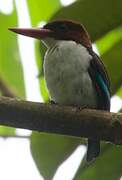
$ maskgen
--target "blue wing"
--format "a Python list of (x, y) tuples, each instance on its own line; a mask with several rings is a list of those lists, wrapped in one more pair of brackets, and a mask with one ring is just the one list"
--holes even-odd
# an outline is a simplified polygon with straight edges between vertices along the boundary
[(100, 58), (92, 51), (92, 55), (90, 51), (90, 55), (91, 54), (93, 58), (90, 63), (89, 72), (90, 75), (94, 86), (96, 90), (98, 102), (98, 107), (96, 108), (103, 110), (110, 110), (110, 83), (107, 72), (106, 71), (105, 67)]
[[(96, 91), (97, 99), (97, 109), (106, 110), (110, 111), (110, 83), (108, 75), (105, 67), (100, 58), (93, 52), (92, 48), (87, 48), (89, 52), (92, 56), (93, 58), (90, 62), (90, 66), (88, 70), (93, 83), (93, 85)], [(87, 157), (87, 161), (89, 161), (98, 156), (100, 152), (100, 142), (99, 138), (96, 137), (96, 138), (89, 137), (88, 142)]]

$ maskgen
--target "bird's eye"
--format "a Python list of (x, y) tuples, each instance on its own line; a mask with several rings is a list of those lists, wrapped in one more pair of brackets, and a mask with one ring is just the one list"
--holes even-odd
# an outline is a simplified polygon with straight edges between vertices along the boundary
[(58, 29), (63, 30), (68, 30), (68, 28), (66, 24), (59, 24), (58, 27)]
[(60, 31), (59, 30), (65, 31), (69, 29), (68, 28), (67, 24), (59, 22), (54, 22), (56, 23), (49, 23), (42, 28), (54, 30)]

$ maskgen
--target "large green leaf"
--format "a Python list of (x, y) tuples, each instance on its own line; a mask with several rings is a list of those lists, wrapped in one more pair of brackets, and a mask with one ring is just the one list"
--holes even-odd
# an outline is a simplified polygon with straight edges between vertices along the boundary
[(105, 63), (109, 73), (111, 81), (111, 86), (112, 94), (114, 94), (120, 87), (122, 83), (122, 40), (116, 44), (104, 54), (103, 54), (101, 58), (103, 59)]
[(85, 164), (80, 168), (78, 173), (74, 180), (93, 180), (112, 180), (117, 180), (121, 177), (122, 173), (122, 147), (120, 146), (113, 145), (109, 145), (106, 149), (96, 161), (91, 163), (92, 164)]
[(120, 28), (115, 29), (108, 33), (104, 36), (102, 38), (98, 39), (99, 40), (95, 42), (97, 45), (97, 49), (98, 49), (100, 54), (103, 55), (105, 53), (117, 43), (121, 40), (122, 40), (122, 27), (118, 27)]
[(10, 15), (5, 15), (1, 13), (0, 14), (1, 29), (0, 32), (0, 75), (5, 80), (8, 85), (8, 87), (10, 86), (13, 90), (17, 96), (24, 96), (24, 87), (22, 69), (21, 64), (19, 60), (20, 59), (19, 57), (17, 44), (17, 40), (16, 37), (7, 29), (10, 27), (16, 26), (17, 22), (16, 18), (16, 14), (15, 11)]
[(66, 136), (61, 136), (49, 134), (45, 134), (33, 133), (31, 139), (31, 151), (37, 166), (40, 172), (44, 177), (47, 180), (52, 178), (57, 168), (74, 150), (78, 145), (80, 142), (80, 140), (75, 138), (73, 138)]
[(52, 0), (54, 1), (46, 0), (39, 0), (41, 1), (37, 0), (39, 1), (31, 0), (29, 0), (27, 1), (30, 14), (31, 18), (31, 21), (33, 26), (37, 26), (39, 22), (43, 21), (47, 21), (54, 12), (59, 9), (60, 5), (60, 1), (58, 0)]
[(109, 0), (104, 0), (100, 1), (96, 0), (80, 0), (78, 1), (77, 1), (71, 5), (60, 9), (52, 18), (53, 19), (65, 18), (70, 19), (76, 20), (84, 24), (91, 36), (93, 41), (95, 41), (111, 30), (121, 25), (122, 19), (121, 6), (122, 8), (122, 1), (120, 0), (113, 1)]

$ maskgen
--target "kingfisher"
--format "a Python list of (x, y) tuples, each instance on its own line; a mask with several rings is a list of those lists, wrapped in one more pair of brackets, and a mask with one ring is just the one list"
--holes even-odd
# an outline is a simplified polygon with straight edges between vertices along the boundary
[[(48, 23), (41, 28), (10, 28), (10, 30), (19, 34), (35, 38), (40, 40), (44, 43), (47, 48), (47, 50), (45, 54), (43, 68), (44, 66), (44, 75), (46, 83), (47, 88), (49, 92), (50, 98), (52, 101), (60, 105), (74, 106), (77, 107), (104, 110), (110, 111), (110, 83), (108, 75), (105, 67), (99, 56), (93, 51), (92, 44), (88, 33), (82, 24), (71, 20), (63, 19), (65, 20), (58, 20), (52, 21)], [(93, 160), (99, 155), (100, 151), (100, 141), (99, 137), (88, 137), (88, 143), (86, 159), (88, 162)]]

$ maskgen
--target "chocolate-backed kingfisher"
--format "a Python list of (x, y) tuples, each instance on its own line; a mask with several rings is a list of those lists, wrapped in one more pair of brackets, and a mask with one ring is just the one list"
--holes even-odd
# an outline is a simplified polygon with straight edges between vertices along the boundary
[[(47, 48), (47, 51), (44, 58), (44, 75), (46, 82), (47, 88), (49, 92), (51, 100), (61, 105), (67, 105), (79, 107), (83, 107), (96, 109), (103, 110), (110, 110), (110, 85), (108, 75), (105, 67), (98, 55), (93, 51), (91, 41), (89, 36), (83, 25), (80, 24), (71, 20), (57, 20), (48, 23), (41, 28), (32, 28), (28, 29), (14, 28), (9, 29), (20, 34), (38, 39), (43, 41)], [(87, 161), (90, 161), (94, 159), (99, 155), (100, 151), (100, 141), (99, 137), (89, 137), (88, 140), (87, 157)]]

